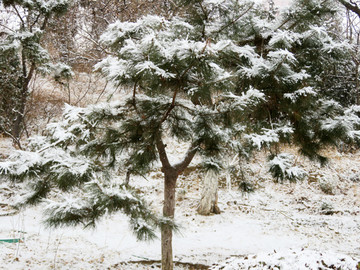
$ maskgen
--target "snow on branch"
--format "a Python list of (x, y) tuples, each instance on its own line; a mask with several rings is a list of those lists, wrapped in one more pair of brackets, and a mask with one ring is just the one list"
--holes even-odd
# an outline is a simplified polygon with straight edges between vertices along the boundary
[(224, 101), (230, 101), (225, 103), (220, 104), (223, 107), (222, 110), (234, 109), (239, 110), (244, 110), (246, 107), (255, 105), (262, 101), (265, 101), (265, 94), (258, 90), (253, 88), (250, 88), (250, 89), (240, 95), (237, 95), (230, 92), (221, 96), (224, 98)]
[(125, 39), (129, 35), (134, 33), (137, 34), (149, 33), (154, 31), (156, 29), (161, 27), (165, 27), (168, 25), (168, 21), (159, 16), (149, 15), (142, 18), (135, 22), (125, 22), (117, 21), (114, 23), (110, 24), (106, 32), (101, 36), (100, 41), (108, 45), (112, 45), (122, 39)]
[(287, 30), (277, 30), (271, 37), (270, 41), (269, 42), (269, 46), (274, 47), (284, 47), (289, 49), (293, 47), (296, 44), (300, 44), (301, 42), (301, 34), (292, 32)]
[(136, 195), (135, 191), (125, 187), (124, 185), (111, 186), (105, 186), (100, 182), (95, 180), (85, 185), (84, 193), (80, 197), (76, 197), (67, 195), (61, 196), (60, 201), (45, 200), (46, 204), (45, 213), (47, 217), (45, 221), (48, 226), (57, 227), (67, 225), (82, 225), (86, 227), (91, 226), (95, 226), (96, 221), (105, 215), (120, 211), (126, 214), (130, 219), (130, 223), (133, 231), (139, 240), (150, 240), (156, 238), (154, 231), (155, 228), (160, 226), (162, 220), (157, 217), (148, 209), (146, 204), (141, 198)]
[(278, 181), (288, 180), (293, 181), (299, 180), (305, 177), (307, 174), (304, 170), (298, 167), (293, 165), (294, 161), (294, 156), (290, 154), (286, 153), (281, 153), (270, 158), (268, 165), (269, 165), (269, 170), (274, 178)]
[(279, 142), (281, 137), (285, 137), (290, 135), (294, 132), (293, 128), (289, 125), (284, 125), (273, 129), (262, 128), (260, 133), (256, 133), (248, 134), (244, 135), (244, 138), (248, 140), (255, 147), (260, 150), (263, 147), (269, 146), (273, 143), (277, 143)]
[(286, 49), (282, 49), (278, 50), (269, 52), (268, 56), (273, 62), (278, 63), (286, 61), (292, 64), (295, 64), (297, 60), (296, 59), (293, 53), (290, 52)]
[(328, 118), (321, 121), (321, 126), (323, 130), (330, 132), (335, 132), (339, 133), (339, 136), (345, 136), (345, 138), (352, 140), (360, 140), (360, 133), (359, 129), (360, 125), (360, 118), (358, 115), (360, 112), (360, 106), (352, 106), (345, 110), (343, 115), (339, 115), (332, 118)]
[(150, 61), (145, 61), (136, 65), (135, 66), (136, 74), (139, 74), (147, 71), (150, 72), (154, 72), (154, 74), (160, 77), (167, 78), (174, 78), (175, 76), (175, 74), (168, 72), (167, 72), (163, 69), (160, 68)]
[(291, 102), (296, 102), (300, 97), (315, 96), (318, 94), (318, 90), (317, 92), (313, 87), (309, 86), (308, 87), (304, 87), (295, 91), (292, 93), (288, 93), (284, 94), (284, 97), (291, 100)]

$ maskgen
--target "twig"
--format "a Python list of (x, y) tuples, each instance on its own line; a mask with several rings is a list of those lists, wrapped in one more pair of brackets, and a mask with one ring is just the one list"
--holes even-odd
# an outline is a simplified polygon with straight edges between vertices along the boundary
[(97, 99), (95, 103), (98, 103), (100, 99), (104, 93), (107, 87), (108, 83), (108, 81), (106, 81), (105, 85), (102, 90)]
[(244, 204), (238, 204), (239, 206), (243, 206), (252, 208), (256, 208), (263, 211), (271, 211), (279, 213), (283, 215), (293, 221), (294, 221), (294, 219), (284, 213), (283, 211), (274, 209), (262, 208), (258, 208), (255, 206)]
[(55, 250), (54, 259), (54, 269), (56, 269), (56, 261), (59, 248), (62, 238), (63, 234), (61, 234), (60, 239), (59, 239)]
[(235, 19), (226, 25), (221, 28), (221, 29), (216, 32), (217, 35), (222, 31), (228, 27), (234, 24), (235, 23), (242, 17), (252, 9), (254, 5), (254, 3), (252, 3), (252, 4), (246, 11), (241, 14)]

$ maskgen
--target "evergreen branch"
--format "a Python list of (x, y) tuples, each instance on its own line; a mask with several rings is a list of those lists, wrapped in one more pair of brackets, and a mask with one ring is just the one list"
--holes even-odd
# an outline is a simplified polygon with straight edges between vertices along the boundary
[(25, 28), (25, 23), (17, 8), (16, 9), (16, 5), (14, 4), (12, 4), (12, 6), (14, 9), (21, 22), (23, 28)]
[[(197, 61), (197, 59), (193, 59), (193, 60), (188, 67), (183, 73), (180, 77), (180, 82), (190, 70), (195, 65)], [(210, 44), (211, 40), (209, 37), (206, 41), (204, 46), (200, 53), (201, 54), (203, 54), (205, 51), (208, 45)]]
[[(207, 21), (208, 21), (208, 15), (203, 6), (200, 1), (199, 3), (200, 7), (204, 15), (204, 20)], [(202, 26), (202, 37), (205, 38), (205, 30), (206, 26), (205, 22)]]
[(208, 14), (203, 6), (201, 2), (199, 2), (200, 7), (202, 12), (203, 12), (205, 20), (207, 21), (209, 18), (208, 19)]
[(291, 20), (291, 18), (289, 17), (281, 23), (274, 31), (277, 31), (278, 30)]
[(123, 185), (120, 185), (117, 190), (107, 189), (94, 182), (87, 185), (88, 191), (86, 199), (75, 199), (71, 197), (60, 203), (50, 201), (45, 213), (48, 217), (45, 222), (49, 226), (53, 227), (83, 225), (85, 228), (95, 226), (96, 221), (107, 214), (111, 214), (120, 211), (130, 217), (130, 221), (131, 227), (136, 236), (140, 240), (151, 240), (155, 238), (154, 228), (161, 226), (162, 219), (160, 219), (149, 210), (145, 202), (136, 194), (134, 190), (127, 188)]
[(160, 124), (164, 122), (167, 118), (175, 106), (175, 102), (178, 90), (177, 88), (174, 92), (173, 99), (172, 97), (172, 102), (169, 108), (164, 115), (160, 122)]
[(51, 189), (51, 187), (49, 183), (46, 179), (44, 179), (36, 182), (31, 185), (32, 187), (33, 192), (29, 194), (25, 197), (25, 200), (21, 203), (18, 205), (34, 205), (42, 201), (49, 193)]
[(221, 32), (227, 28), (234, 24), (247, 13), (253, 8), (254, 4), (253, 2), (251, 5), (246, 11), (241, 14), (235, 19), (226, 25), (221, 28), (221, 29), (216, 32), (215, 31), (216, 36), (220, 34), (220, 32)]
[(137, 114), (140, 115), (140, 114), (137, 107), (136, 100), (136, 95), (137, 81), (135, 81), (133, 89), (132, 102), (132, 104)]
[(166, 151), (166, 146), (163, 142), (159, 134), (159, 136), (156, 140), (156, 144), (158, 151), (160, 159), (161, 162), (164, 169), (167, 169), (172, 168), (172, 167), (168, 159), (168, 157)]
[(39, 13), (34, 21), (30, 26), (29, 28), (31, 33), (32, 31), (32, 30), (36, 23), (38, 22), (41, 15), (40, 13)]
[[(300, 20), (296, 21), (285, 30), (290, 30), (294, 28), (299, 22), (302, 22), (302, 20), (298, 21)], [(290, 18), (278, 28), (276, 30), (278, 29), (285, 24), (287, 24), (285, 23), (291, 20)], [(320, 5), (324, 5), (328, 0), (324, 0)]]

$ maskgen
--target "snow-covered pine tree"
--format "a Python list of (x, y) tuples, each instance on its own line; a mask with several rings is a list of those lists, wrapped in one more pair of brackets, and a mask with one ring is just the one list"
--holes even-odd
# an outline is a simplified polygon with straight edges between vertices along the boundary
[[(253, 38), (241, 38), (237, 41), (255, 47), (259, 60), (253, 61), (251, 66), (243, 68), (239, 78), (241, 92), (249, 87), (253, 87), (265, 94), (265, 101), (258, 111), (253, 111), (252, 116), (255, 120), (254, 133), (246, 136), (256, 148), (269, 147), (271, 154), (270, 170), (275, 178), (282, 180), (286, 179), (295, 180), (304, 176), (304, 172), (297, 167), (291, 168), (290, 164), (291, 156), (278, 153), (278, 143), (290, 143), (298, 146), (301, 154), (311, 159), (322, 163), (326, 162), (326, 158), (320, 154), (320, 150), (329, 145), (336, 145), (340, 142), (349, 142), (359, 139), (359, 127), (358, 106), (343, 107), (341, 103), (331, 98), (337, 95), (329, 91), (329, 75), (334, 70), (341, 69), (344, 62), (348, 62), (352, 47), (337, 34), (332, 31), (334, 25), (340, 22), (336, 16), (339, 8), (336, 2), (306, 1), (295, 1), (292, 6), (278, 14), (275, 19), (265, 20), (252, 20)], [(346, 85), (342, 78), (331, 78), (332, 83)], [(355, 89), (350, 88), (346, 90), (350, 93)], [(285, 162), (279, 164), (280, 159)]]
[[(0, 132), (12, 137), (16, 143), (20, 146), (20, 138), (24, 128), (23, 124), (27, 101), (31, 90), (29, 85), (36, 72), (44, 73), (48, 73), (52, 71), (56, 68), (58, 74), (63, 73), (69, 74), (69, 68), (66, 66), (52, 66), (50, 56), (43, 46), (42, 41), (43, 34), (47, 27), (50, 18), (64, 14), (69, 6), (70, 0), (30, 0), (26, 1), (12, 0), (5, 0), (0, 3), (9, 13), (9, 22), (8, 26), (2, 25), (0, 29), (1, 33), (0, 42), (0, 61), (1, 65), (0, 86), (0, 95), (3, 101), (0, 105)], [(64, 69), (59, 72), (59, 68)], [(9, 65), (4, 64), (9, 62)]]
[[(163, 269), (172, 269), (172, 233), (175, 210), (175, 191), (177, 179), (190, 163), (196, 154), (202, 157), (206, 168), (219, 170), (222, 158), (229, 150), (243, 154), (246, 148), (260, 149), (284, 142), (296, 143), (304, 155), (321, 160), (325, 160), (318, 152), (324, 145), (359, 136), (354, 126), (360, 123), (356, 115), (357, 107), (344, 109), (336, 102), (329, 100), (318, 91), (318, 64), (322, 58), (331, 61), (346, 50), (346, 44), (340, 44), (330, 36), (322, 24), (333, 11), (330, 7), (331, 2), (309, 1), (296, 2), (289, 10), (274, 17), (262, 6), (250, 1), (224, 0), (199, 0), (195, 1), (176, 1), (179, 15), (169, 18), (146, 16), (134, 22), (118, 22), (111, 24), (101, 40), (113, 53), (95, 66), (115, 85), (129, 89), (132, 93), (118, 101), (81, 108), (67, 106), (63, 122), (49, 125), (47, 137), (36, 137), (30, 145), (31, 151), (19, 152), (14, 160), (0, 163), (0, 172), (14, 179), (30, 179), (34, 191), (26, 198), (29, 203), (37, 202), (48, 196), (52, 190), (61, 189), (64, 194), (76, 194), (77, 199), (71, 198), (59, 203), (51, 203), (48, 209), (50, 224), (94, 224), (97, 219), (106, 213), (122, 210), (129, 215), (136, 233), (146, 238), (154, 236), (152, 228), (161, 227)], [(163, 218), (157, 218), (147, 209), (145, 204), (124, 186), (116, 183), (116, 172), (144, 175), (160, 161), (164, 178), (164, 197)], [(169, 140), (174, 145), (179, 141), (188, 143), (188, 149), (184, 156), (174, 163), (168, 159), (166, 144)]]
[[(233, 74), (217, 64), (220, 55), (231, 55), (243, 54), (243, 49), (230, 41), (220, 41), (216, 43), (199, 37), (197, 29), (183, 19), (176, 16), (170, 20), (155, 16), (147, 16), (135, 22), (117, 22), (111, 25), (101, 40), (113, 49), (114, 55), (105, 59), (96, 66), (116, 85), (132, 87), (132, 93), (121, 102), (92, 106), (84, 109), (67, 107), (63, 122), (49, 125), (47, 138), (38, 137), (30, 144), (31, 152), (18, 152), (13, 161), (1, 163), (1, 173), (18, 180), (29, 179), (32, 184), (33, 191), (26, 199), (27, 204), (41, 201), (54, 189), (60, 189), (65, 193), (76, 194), (77, 199), (65, 198), (63, 203), (50, 203), (47, 211), (50, 215), (48, 221), (51, 225), (68, 224), (92, 224), (102, 215), (118, 210), (122, 210), (131, 217), (133, 228), (147, 237), (153, 236), (151, 228), (160, 226), (162, 233), (162, 264), (164, 269), (172, 269), (172, 234), (175, 205), (175, 190), (177, 178), (186, 168), (197, 152), (206, 159), (214, 160), (228, 142), (232, 142), (235, 147), (238, 143), (231, 141), (242, 133), (243, 127), (239, 125), (232, 125), (223, 118), (230, 113), (242, 115), (264, 97), (259, 91), (252, 88), (240, 95), (231, 94)], [(153, 217), (133, 194), (126, 196), (123, 186), (113, 185), (110, 180), (118, 169), (125, 168), (133, 174), (143, 175), (149, 171), (157, 160), (161, 161), (165, 187), (163, 217), (159, 220)], [(182, 159), (173, 165), (168, 158), (164, 138), (189, 142), (189, 148)]]
[[(260, 7), (250, 2), (227, 1), (182, 1), (188, 14), (187, 20), (197, 28), (202, 39), (219, 40), (230, 40), (235, 44), (247, 49), (247, 53), (242, 55), (231, 55), (231, 59), (222, 56), (220, 66), (232, 69), (236, 78), (234, 82), (237, 96), (251, 88), (260, 90), (265, 96), (264, 102), (249, 114), (249, 122), (254, 125), (247, 125), (246, 136), (247, 141), (255, 150), (265, 147), (270, 149), (270, 171), (276, 179), (281, 181), (285, 179), (296, 180), (306, 175), (304, 171), (294, 166), (291, 155), (277, 153), (280, 143), (292, 143), (300, 147), (300, 152), (310, 158), (325, 162), (326, 158), (319, 154), (319, 150), (329, 144), (336, 144), (340, 141), (349, 141), (357, 138), (359, 133), (353, 132), (358, 126), (357, 107), (352, 107), (349, 112), (340, 105), (347, 104), (338, 98), (351, 95), (355, 86), (352, 82), (344, 82), (342, 77), (336, 77), (346, 64), (351, 63), (351, 46), (342, 40), (338, 33), (334, 33), (334, 26), (340, 27), (336, 16), (338, 11), (337, 3), (332, 1), (324, 3), (317, 1), (295, 1), (292, 6), (274, 15), (275, 11)], [(215, 181), (210, 181), (212, 188), (205, 186), (203, 197), (206, 201), (200, 203), (199, 213), (210, 214), (213, 206), (205, 205), (212, 201), (216, 207), (216, 188)], [(336, 92), (340, 87), (343, 94)], [(334, 120), (339, 118), (344, 122)], [(337, 101), (331, 99), (336, 96)], [(250, 152), (246, 151), (245, 156)]]

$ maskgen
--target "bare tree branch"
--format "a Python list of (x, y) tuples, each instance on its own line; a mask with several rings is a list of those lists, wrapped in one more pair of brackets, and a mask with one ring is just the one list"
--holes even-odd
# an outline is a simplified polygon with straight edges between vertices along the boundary
[(359, 7), (356, 3), (352, 1), (342, 0), (338, 0), (339, 2), (349, 10), (353, 12), (360, 18), (360, 9)]
[(178, 174), (180, 174), (188, 167), (195, 155), (198, 149), (197, 145), (194, 143), (193, 142), (187, 152), (183, 161), (179, 163), (174, 166)]

